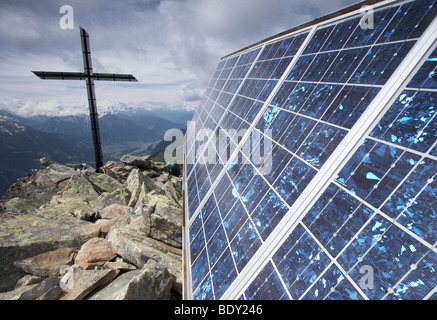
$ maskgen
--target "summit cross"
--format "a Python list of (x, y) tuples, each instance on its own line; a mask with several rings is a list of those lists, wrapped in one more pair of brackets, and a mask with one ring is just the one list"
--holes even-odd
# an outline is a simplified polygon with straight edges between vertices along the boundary
[(35, 71), (31, 71), (38, 77), (45, 80), (86, 80), (87, 91), (93, 141), (96, 166), (96, 171), (99, 172), (103, 166), (103, 159), (100, 136), (96, 98), (94, 87), (94, 80), (103, 81), (118, 81), (139, 82), (133, 75), (129, 74), (93, 73), (89, 40), (89, 34), (80, 26), (80, 30), (83, 58), (84, 72), (57, 72)]

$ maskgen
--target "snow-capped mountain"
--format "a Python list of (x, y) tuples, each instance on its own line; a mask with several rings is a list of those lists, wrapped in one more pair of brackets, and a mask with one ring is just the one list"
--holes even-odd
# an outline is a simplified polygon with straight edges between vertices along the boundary
[(26, 128), (22, 125), (15, 123), (12, 118), (5, 116), (0, 116), (0, 134), (3, 135), (11, 135), (11, 136), (15, 134), (22, 133), (25, 129)]

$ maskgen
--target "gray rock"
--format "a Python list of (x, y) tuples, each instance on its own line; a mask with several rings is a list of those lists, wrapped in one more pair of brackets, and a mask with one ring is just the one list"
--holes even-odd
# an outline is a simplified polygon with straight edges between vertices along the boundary
[(121, 261), (107, 262), (102, 266), (106, 269), (123, 270), (133, 270), (137, 269), (136, 266), (121, 260)]
[(38, 285), (39, 284), (31, 284), (33, 285), (29, 285), (21, 286), (13, 290), (5, 292), (0, 293), (0, 300), (18, 300), (24, 292), (31, 290), (34, 287)]
[(129, 202), (131, 195), (130, 191), (126, 188), (121, 188), (111, 192), (105, 192), (101, 194), (98, 198), (92, 201), (91, 202), (93, 209), (97, 210), (101, 210), (106, 207), (111, 205), (112, 204), (119, 204), (127, 206)]
[(151, 178), (141, 173), (139, 169), (135, 169), (130, 172), (130, 173), (127, 180), (127, 187), (132, 193), (135, 189), (140, 188), (142, 188), (147, 193), (160, 188), (154, 183), (154, 182)]
[(58, 286), (54, 286), (45, 293), (36, 299), (37, 300), (55, 300), (61, 295), (62, 291), (61, 287)]
[(62, 196), (63, 198), (67, 198), (80, 197), (86, 199), (96, 199), (99, 195), (99, 194), (90, 182), (86, 178), (82, 173), (77, 173), (72, 176), (67, 185), (63, 191)]
[(149, 259), (149, 262), (140, 270), (131, 271), (124, 274), (119, 277), (110, 284), (95, 294), (90, 297), (90, 300), (168, 300), (170, 297), (170, 292), (174, 278), (174, 277), (170, 275), (167, 269), (155, 261)]
[(30, 170), (26, 177), (18, 179), (2, 196), (2, 201), (5, 202), (14, 198), (18, 198), (23, 199), (34, 208), (38, 208), (47, 202), (49, 202), (53, 195), (60, 191), (61, 182), (71, 177), (74, 173), (74, 169), (63, 166), (56, 163), (49, 164), (49, 166), (42, 170)]
[(44, 157), (42, 159), (41, 157), (39, 161), (43, 166), (47, 167), (51, 165), (53, 163), (50, 160)]
[(59, 286), (59, 278), (53, 277), (49, 277), (36, 285), (29, 290), (22, 293), (18, 299), (19, 300), (34, 300), (42, 296), (54, 287)]
[(16, 284), (15, 289), (20, 288), (18, 287), (26, 286), (39, 283), (39, 282), (43, 281), (46, 277), (44, 276), (26, 275), (25, 276), (19, 279)]
[(2, 275), (0, 283), (0, 292), (12, 290), (15, 286), (17, 280), (24, 276), (24, 271), (12, 265), (16, 261), (26, 259), (42, 253), (64, 247), (71, 248), (78, 248), (89, 239), (100, 235), (100, 227), (92, 223), (80, 220), (74, 217), (70, 213), (63, 211), (57, 211), (56, 208), (61, 209), (68, 209), (68, 205), (62, 206), (60, 205), (42, 209), (37, 212), (39, 213), (19, 214), (4, 213), (0, 215), (0, 270), (2, 270)]
[(82, 268), (86, 270), (93, 269), (97, 266), (103, 266), (107, 262), (115, 258), (116, 256), (109, 247), (107, 240), (102, 238), (96, 237), (89, 240), (84, 244), (83, 244), (76, 257), (74, 261), (76, 265), (77, 264)]
[(182, 285), (182, 250), (167, 245), (159, 241), (149, 237), (139, 230), (131, 229), (127, 227), (114, 227), (108, 236), (108, 243), (112, 251), (123, 257), (126, 260), (135, 265), (139, 268), (143, 268), (149, 260), (153, 260), (157, 262), (168, 270), (170, 274), (174, 276), (173, 288), (181, 293)]
[(86, 171), (82, 173), (86, 179), (101, 193), (106, 192), (112, 192), (120, 188), (123, 188), (123, 184), (108, 175), (98, 173), (91, 171)]
[(178, 203), (164, 194), (160, 194), (154, 191), (144, 195), (140, 195), (139, 203), (142, 203), (142, 213), (145, 219), (147, 235), (153, 238), (161, 241), (177, 248), (182, 248), (182, 209)]
[(125, 155), (120, 158), (121, 163), (122, 162), (128, 166), (133, 166), (137, 167), (141, 170), (146, 170), (151, 168), (153, 164), (151, 160), (150, 161), (151, 156), (137, 157), (129, 155)]
[(81, 300), (98, 287), (104, 285), (109, 282), (113, 280), (119, 272), (118, 270), (90, 270), (76, 269), (73, 273), (73, 279), (71, 280), (73, 283), (73, 289), (60, 299), (63, 300)]
[(16, 261), (13, 266), (20, 268), (27, 273), (32, 274), (36, 276), (58, 276), (60, 267), (64, 265), (68, 265), (73, 263), (75, 255), (77, 254), (78, 250), (73, 248), (62, 248), (44, 253), (22, 260)]

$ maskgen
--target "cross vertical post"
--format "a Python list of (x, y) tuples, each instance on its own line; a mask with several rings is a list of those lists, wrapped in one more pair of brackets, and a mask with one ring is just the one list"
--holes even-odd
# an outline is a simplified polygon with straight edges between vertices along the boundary
[(94, 80), (107, 81), (122, 81), (137, 82), (137, 79), (133, 76), (129, 74), (119, 74), (97, 73), (93, 73), (90, 47), (89, 42), (89, 34), (80, 26), (80, 31), (83, 57), (84, 71), (83, 73), (79, 72), (57, 72), (35, 71), (31, 71), (41, 79), (58, 80), (86, 80), (87, 92), (90, 117), (96, 166), (96, 171), (101, 172), (100, 168), (103, 167), (103, 158), (100, 135), (96, 97), (94, 87)]
[(94, 82), (91, 76), (93, 72), (92, 64), (90, 47), (89, 42), (89, 36), (87, 32), (81, 27), (80, 27), (82, 50), (83, 54), (84, 72), (87, 76), (86, 82), (88, 99), (90, 118), (94, 148), (96, 167), (98, 172), (102, 166), (103, 168), (103, 158), (100, 135), (99, 126), (97, 106), (95, 93), (94, 86)]

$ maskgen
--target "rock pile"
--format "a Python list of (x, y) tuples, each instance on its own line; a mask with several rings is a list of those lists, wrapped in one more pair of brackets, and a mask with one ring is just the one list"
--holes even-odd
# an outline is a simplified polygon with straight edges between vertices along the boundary
[(135, 157), (127, 155), (122, 157), (119, 162), (111, 161), (106, 164), (107, 174), (99, 174), (85, 164), (60, 164), (41, 159), (45, 169), (32, 171), (24, 178), (17, 180), (3, 196), (0, 202), (0, 293), (0, 300), (69, 300), (88, 299), (93, 300), (178, 299), (182, 295), (182, 180), (177, 177), (170, 177), (164, 166), (153, 162), (149, 157)]

